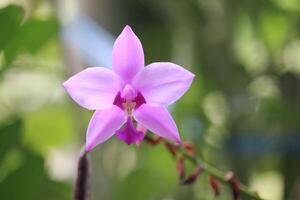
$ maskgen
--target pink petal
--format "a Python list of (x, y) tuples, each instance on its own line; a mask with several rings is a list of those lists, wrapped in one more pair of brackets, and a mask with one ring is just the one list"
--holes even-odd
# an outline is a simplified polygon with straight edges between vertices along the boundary
[(134, 112), (134, 116), (137, 122), (141, 124), (148, 129), (154, 133), (169, 140), (174, 141), (177, 143), (180, 143), (180, 138), (177, 127), (172, 117), (168, 111), (164, 106), (156, 106), (147, 104), (143, 104)]
[(97, 145), (104, 142), (115, 134), (117, 130), (121, 128), (121, 126), (125, 123), (126, 119), (126, 115), (124, 111), (117, 106), (113, 106), (109, 109), (105, 110), (97, 110), (90, 121), (87, 131), (86, 144), (86, 151), (90, 151)]
[(83, 107), (93, 110), (96, 109), (106, 109), (111, 107), (115, 98), (117, 94), (120, 89), (120, 81), (118, 76), (112, 71), (106, 68), (100, 67), (91, 67), (93, 68), (88, 68), (76, 74), (63, 83), (64, 88), (69, 94), (73, 100)]
[(135, 78), (133, 82), (134, 87), (143, 95), (146, 101), (150, 103), (155, 104), (167, 105), (172, 103), (179, 99), (188, 89), (190, 86), (194, 77), (194, 74), (180, 66), (172, 63), (164, 62), (156, 62), (158, 63), (153, 63), (144, 68)]
[(113, 47), (112, 57), (113, 65), (113, 70), (123, 79), (125, 83), (130, 83), (131, 81), (134, 77), (144, 66), (144, 54), (142, 45), (140, 41), (128, 24), (123, 30), (122, 32), (116, 40)]

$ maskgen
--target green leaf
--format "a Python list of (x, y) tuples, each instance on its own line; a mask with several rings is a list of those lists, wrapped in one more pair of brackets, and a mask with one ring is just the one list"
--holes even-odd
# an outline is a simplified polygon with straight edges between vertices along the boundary
[(75, 138), (73, 125), (72, 121), (72, 117), (67, 107), (51, 106), (52, 107), (45, 108), (39, 111), (31, 113), (25, 118), (24, 125), (24, 143), (37, 152), (44, 154), (46, 154), (50, 148), (61, 146), (68, 144), (73, 141), (72, 138)]
[(8, 199), (37, 200), (41, 199), (46, 200), (61, 200), (70, 199), (71, 189), (69, 185), (64, 183), (51, 180), (45, 170), (43, 157), (36, 154), (22, 145), (21, 137), (23, 129), (22, 121), (18, 119), (11, 123), (0, 127), (0, 173), (0, 199)]
[(146, 145), (140, 149), (142, 156), (138, 156), (139, 160), (138, 161), (136, 170), (133, 171), (120, 182), (114, 183), (116, 188), (113, 199), (116, 200), (138, 200), (142, 199), (144, 200), (161, 199), (174, 191), (178, 186), (178, 182), (176, 170), (176, 164), (172, 158), (169, 152), (162, 146), (152, 147), (147, 147)]
[(11, 5), (1, 9), (0, 10), (0, 50), (4, 48), (7, 43), (9, 42), (16, 32), (20, 25), (24, 12), (22, 8), (18, 6)]
[(26, 149), (23, 149), (23, 165), (12, 173), (1, 182), (0, 183), (0, 199), (10, 199), (15, 200), (19, 199), (26, 200), (37, 200), (41, 199), (46, 200), (59, 200), (70, 199), (70, 195), (71, 191), (69, 186), (63, 183), (52, 181), (48, 176), (44, 169), (44, 162), (43, 158), (31, 152)]
[(261, 25), (262, 35), (266, 43), (273, 52), (275, 52), (279, 51), (282, 47), (284, 43), (291, 34), (293, 31), (291, 24), (291, 20), (288, 19), (286, 15), (272, 11), (266, 11), (262, 13), (261, 18)]
[(11, 63), (16, 56), (21, 53), (35, 53), (51, 38), (57, 34), (59, 26), (57, 20), (55, 19), (42, 20), (36, 19), (31, 19), (20, 27), (15, 35), (10, 42), (5, 48), (4, 51), (6, 62), (7, 64)]
[(122, 182), (115, 199), (120, 200), (122, 199), (127, 200), (131, 199), (132, 200), (136, 200), (143, 199), (145, 200), (150, 199), (148, 200), (153, 199), (155, 195), (154, 195), (153, 191), (155, 191), (156, 190), (152, 187), (155, 187), (155, 180), (151, 177), (147, 171), (141, 170), (137, 170), (133, 172)]
[(1, 164), (4, 157), (5, 159), (5, 154), (13, 147), (17, 145), (19, 145), (21, 137), (22, 124), (21, 120), (17, 120), (5, 126), (0, 127), (0, 139), (1, 143), (0, 148), (0, 162)]

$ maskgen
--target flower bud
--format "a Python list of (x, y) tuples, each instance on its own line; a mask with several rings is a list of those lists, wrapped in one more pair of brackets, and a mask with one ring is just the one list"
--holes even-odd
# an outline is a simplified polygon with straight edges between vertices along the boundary
[(144, 140), (151, 145), (154, 146), (161, 142), (162, 138), (158, 136), (150, 137), (152, 136), (146, 135), (145, 134)]
[(234, 200), (238, 200), (240, 195), (240, 188), (239, 184), (240, 185), (233, 172), (231, 171), (230, 171), (225, 174), (225, 180), (229, 182), (230, 184), (231, 189), (233, 197)]
[(184, 142), (183, 145), (184, 149), (186, 150), (189, 155), (194, 157), (196, 153), (195, 150), (195, 145), (193, 144), (188, 142)]
[(187, 185), (185, 184), (190, 184), (194, 183), (197, 179), (199, 175), (202, 171), (202, 168), (199, 164), (191, 174), (183, 183), (183, 184)]
[(177, 171), (179, 175), (180, 182), (182, 182), (183, 178), (184, 180), (185, 174), (185, 170), (184, 163), (185, 157), (181, 155), (181, 157), (180, 155), (177, 161), (177, 166), (176, 164)]
[(210, 176), (209, 179), (210, 185), (213, 191), (215, 196), (219, 196), (220, 192), (219, 183), (218, 181), (214, 176)]
[(176, 152), (177, 150), (175, 146), (167, 142), (165, 142), (165, 146), (169, 151), (172, 155), (174, 158), (176, 156)]

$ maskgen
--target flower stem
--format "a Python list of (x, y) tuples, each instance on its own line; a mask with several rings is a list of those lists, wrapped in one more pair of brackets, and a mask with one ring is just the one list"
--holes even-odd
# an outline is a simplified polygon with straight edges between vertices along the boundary
[(88, 200), (89, 198), (89, 187), (90, 167), (90, 161), (88, 157), (87, 158), (87, 153), (84, 149), (81, 151), (78, 163), (77, 175), (74, 186), (73, 196), (73, 200)]
[[(226, 178), (226, 174), (209, 164), (197, 157), (194, 157), (189, 154), (180, 146), (181, 147), (178, 147), (179, 152), (181, 153), (188, 159), (193, 163), (196, 165), (200, 165), (203, 169), (204, 171), (213, 176), (221, 182), (225, 184), (230, 184), (229, 180), (227, 179)], [(240, 184), (239, 187), (240, 193), (253, 199), (258, 200), (265, 200), (259, 196), (256, 192), (252, 190), (248, 187), (246, 185)]]
[[(175, 157), (174, 154), (174, 149), (176, 150), (175, 151), (183, 156), (197, 167), (199, 167), (200, 166), (202, 170), (215, 178), (221, 182), (230, 185), (230, 186), (233, 190), (234, 195), (234, 199), (238, 199), (236, 192), (238, 192), (243, 195), (255, 200), (265, 200), (259, 196), (258, 193), (250, 189), (250, 188), (243, 184), (238, 183), (237, 180), (232, 172), (224, 173), (213, 166), (209, 164), (202, 159), (196, 156), (194, 152), (187, 148), (183, 145), (177, 146), (179, 145), (174, 145), (173, 143), (168, 141), (161, 138), (154, 138), (150, 136), (148, 133), (145, 137), (145, 141), (149, 143), (151, 145), (156, 145), (162, 142), (163, 142), (170, 153)], [(171, 149), (172, 151), (169, 150)]]

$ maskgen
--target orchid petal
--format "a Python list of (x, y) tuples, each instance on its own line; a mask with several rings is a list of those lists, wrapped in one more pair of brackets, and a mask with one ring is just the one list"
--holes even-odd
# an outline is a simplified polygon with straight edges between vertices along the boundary
[(169, 140), (173, 141), (177, 143), (180, 143), (180, 138), (177, 127), (172, 117), (168, 111), (164, 106), (160, 106), (145, 104), (143, 104), (134, 112), (134, 116), (137, 122), (141, 124), (146, 128), (158, 135)]
[(93, 68), (88, 68), (79, 73), (76, 74), (63, 83), (64, 88), (69, 94), (73, 100), (83, 107), (93, 110), (96, 109), (106, 109), (111, 107), (115, 98), (117, 94), (120, 89), (120, 81), (118, 76), (112, 71), (106, 68), (100, 67), (91, 67)]
[(112, 57), (113, 65), (113, 70), (122, 78), (125, 83), (130, 83), (131, 81), (138, 72), (143, 69), (144, 65), (144, 54), (142, 45), (140, 41), (128, 24), (123, 30), (122, 32), (116, 40), (113, 47)]
[(172, 103), (179, 99), (188, 89), (190, 86), (194, 77), (194, 74), (180, 66), (172, 63), (164, 62), (156, 62), (158, 63), (153, 63), (144, 68), (135, 78), (133, 81), (133, 86), (140, 92), (141, 92), (147, 102), (154, 104), (167, 105)]
[(90, 122), (87, 130), (86, 145), (86, 151), (90, 151), (91, 150), (97, 145), (104, 142), (115, 134), (117, 130), (121, 128), (121, 127), (126, 121), (126, 115), (124, 111), (117, 106), (113, 106), (109, 109), (105, 110), (96, 110)]

